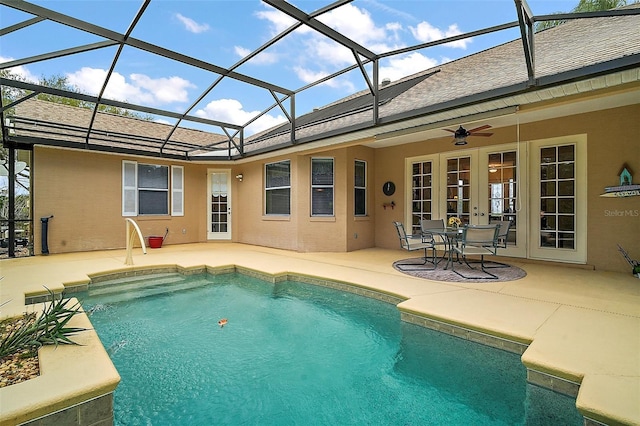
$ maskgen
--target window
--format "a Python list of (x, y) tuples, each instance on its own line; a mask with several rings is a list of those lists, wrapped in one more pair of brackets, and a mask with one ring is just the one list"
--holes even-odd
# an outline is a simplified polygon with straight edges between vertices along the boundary
[(311, 216), (334, 216), (334, 211), (333, 205), (334, 203), (334, 160), (331, 158), (312, 158), (311, 163)]
[(366, 165), (367, 165), (365, 161), (355, 160), (354, 175), (354, 216), (366, 216)]
[(432, 220), (432, 197), (435, 193), (433, 190), (433, 168), (432, 161), (412, 162), (412, 233), (420, 233), (420, 220)]
[(123, 161), (123, 216), (152, 215), (169, 215), (169, 197), (172, 196), (171, 215), (180, 216), (184, 214), (183, 199), (183, 166), (171, 166), (171, 178), (172, 184), (170, 192), (169, 185), (169, 166), (146, 164), (141, 164), (131, 161)]
[(265, 214), (270, 215), (290, 215), (290, 196), (291, 190), (290, 167), (290, 160), (278, 162), (265, 165)]

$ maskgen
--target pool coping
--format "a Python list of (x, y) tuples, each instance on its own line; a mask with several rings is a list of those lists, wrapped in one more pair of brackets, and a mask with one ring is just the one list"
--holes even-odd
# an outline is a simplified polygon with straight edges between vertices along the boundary
[[(402, 320), (479, 343), (523, 355), (533, 340), (524, 339), (520, 336), (511, 336), (475, 327), (471, 324), (461, 324), (420, 311), (405, 309), (397, 305), (410, 298), (394, 293), (371, 288), (365, 285), (308, 274), (293, 272), (270, 273), (233, 264), (214, 266), (203, 265), (186, 267), (175, 264), (161, 264), (119, 268), (87, 275), (86, 280), (63, 283), (64, 295), (88, 289), (89, 284), (121, 277), (126, 277), (166, 272), (175, 272), (187, 275), (207, 272), (214, 275), (231, 273), (235, 272), (255, 277), (273, 283), (290, 280), (328, 287), (361, 295), (396, 305), (400, 311)], [(531, 383), (562, 393), (577, 397), (577, 408), (584, 417), (586, 422), (593, 424), (634, 424), (634, 416), (611, 416), (607, 410), (600, 406), (599, 398), (581, 401), (583, 377), (555, 369), (550, 365), (523, 362), (527, 370), (527, 380)], [(43, 292), (25, 293), (25, 303), (40, 303), (48, 296)], [(101, 388), (109, 390), (103, 394), (111, 394), (115, 389), (120, 379), (116, 370), (117, 381), (112, 377), (101, 384)], [(89, 358), (106, 358), (107, 363), (116, 371), (100, 342), (101, 351), (83, 355)], [(58, 406), (59, 398), (52, 407), (58, 412), (65, 407)], [(0, 419), (0, 426), (13, 423), (4, 423), (5, 416), (4, 409)], [(41, 365), (49, 355), (48, 351), (43, 351)], [(77, 394), (67, 399), (77, 404)], [(97, 396), (93, 390), (90, 394), (92, 399)], [(21, 384), (0, 389), (1, 391), (12, 388)], [(51, 372), (44, 370), (41, 377)], [(73, 377), (73, 372), (69, 370), (68, 375)], [(72, 351), (78, 347), (68, 347)], [(0, 399), (5, 400), (0, 393)], [(36, 418), (31, 416), (29, 420)]]
[[(120, 377), (86, 314), (84, 312), (74, 315), (67, 325), (86, 329), (70, 337), (77, 345), (45, 346), (39, 349), (40, 375), (29, 380), (6, 387), (0, 388), (0, 399), (2, 407), (0, 411), (0, 426), (6, 426), (20, 424), (61, 424), (92, 425), (113, 420), (113, 393), (120, 381)], [(40, 312), (46, 307), (44, 303), (33, 309)]]

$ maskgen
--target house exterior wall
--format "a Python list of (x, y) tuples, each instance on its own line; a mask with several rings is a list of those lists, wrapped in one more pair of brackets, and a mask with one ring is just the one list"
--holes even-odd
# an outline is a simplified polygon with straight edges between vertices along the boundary
[[(169, 228), (166, 244), (205, 242), (207, 233), (207, 170), (231, 168), (233, 241), (302, 252), (349, 251), (372, 247), (398, 249), (398, 241), (392, 221), (404, 221), (406, 201), (405, 158), (455, 150), (450, 138), (426, 141), (375, 149), (352, 143), (348, 146), (282, 155), (260, 160), (218, 165), (185, 163), (35, 146), (34, 155), (33, 182), (35, 230), (35, 254), (41, 253), (39, 217), (54, 215), (49, 224), (49, 252), (54, 253), (101, 249), (124, 248), (125, 223), (121, 211), (122, 160), (127, 159), (147, 163), (185, 166), (185, 215), (181, 217), (135, 217), (145, 236), (162, 234)], [(630, 268), (617, 249), (617, 243), (634, 255), (640, 251), (640, 197), (616, 198), (601, 197), (605, 187), (617, 185), (618, 174), (625, 163), (635, 176), (634, 184), (640, 181), (640, 157), (637, 136), (640, 132), (640, 105), (628, 106), (520, 125), (520, 140), (523, 145), (529, 141), (583, 134), (587, 134), (587, 263), (598, 269), (627, 272)], [(291, 215), (281, 217), (264, 215), (264, 164), (282, 160), (291, 160)], [(334, 159), (335, 196), (334, 217), (310, 217), (310, 166), (312, 157), (329, 157)], [(367, 161), (368, 213), (366, 217), (354, 217), (354, 159)], [(513, 143), (517, 140), (517, 128), (512, 126), (495, 129), (492, 138), (470, 138), (468, 148)], [(388, 180), (395, 182), (397, 188), (394, 196), (384, 196), (381, 185)], [(243, 182), (233, 178), (238, 173), (243, 173)], [(383, 207), (393, 200), (395, 208)]]
[[(346, 187), (348, 192), (347, 199), (347, 218), (346, 231), (347, 251), (352, 251), (366, 248), (375, 247), (375, 243), (376, 195), (375, 175), (376, 170), (375, 157), (375, 150), (364, 146), (352, 146), (347, 149), (347, 168), (348, 172), (347, 176)], [(366, 216), (354, 216), (355, 200), (354, 184), (355, 186), (354, 165), (356, 160), (365, 161), (367, 165), (367, 201)]]
[[(264, 161), (245, 163), (238, 167), (238, 173), (243, 173), (243, 181), (237, 183), (237, 190), (233, 193), (234, 201), (234, 219), (233, 236), (235, 241), (250, 244), (273, 247), (296, 251), (298, 250), (298, 215), (296, 205), (299, 195), (296, 189), (298, 185), (293, 184), (299, 180), (298, 173), (298, 158), (294, 156), (278, 156)], [(289, 160), (291, 164), (291, 214), (287, 216), (264, 216), (265, 164)]]
[[(349, 251), (374, 246), (374, 218), (371, 212), (374, 210), (374, 200), (372, 188), (374, 172), (374, 150), (363, 145), (339, 149), (310, 153), (279, 156), (256, 162), (247, 163), (237, 167), (243, 173), (243, 179), (234, 195), (236, 217), (234, 231), (234, 240), (243, 243), (307, 252), (338, 251)], [(291, 161), (291, 212), (290, 216), (265, 215), (265, 164), (286, 160)], [(334, 158), (334, 217), (312, 217), (310, 211), (311, 175), (311, 159), (317, 157)], [(368, 215), (364, 217), (354, 217), (354, 184), (353, 167), (355, 159), (366, 161), (368, 170)]]
[(185, 215), (177, 217), (165, 216), (142, 216), (134, 217), (145, 237), (153, 235), (164, 236), (166, 228), (170, 228), (166, 244), (202, 242), (206, 240), (206, 174), (207, 166), (167, 161), (62, 149), (58, 149), (36, 146), (34, 150), (33, 185), (34, 209), (34, 252), (40, 255), (42, 248), (41, 242), (42, 228), (39, 218), (53, 215), (48, 224), (48, 247), (50, 253), (57, 253), (120, 248), (125, 248), (125, 221), (122, 215), (122, 160), (131, 160), (151, 164), (184, 166), (184, 195)]
[[(640, 253), (640, 197), (616, 198), (600, 197), (607, 186), (616, 186), (619, 181), (618, 174), (625, 163), (635, 174), (634, 183), (640, 182), (640, 144), (636, 135), (640, 134), (640, 105), (610, 109), (520, 125), (520, 142), (583, 134), (587, 134), (587, 264), (601, 270), (629, 272), (631, 268), (618, 250), (617, 243), (631, 253)], [(375, 187), (376, 198), (384, 200), (375, 204), (375, 247), (396, 248), (400, 245), (392, 221), (403, 221), (405, 217), (405, 158), (455, 150), (449, 138), (378, 149), (375, 153), (376, 168)], [(470, 138), (466, 148), (480, 147), (515, 142), (517, 133), (515, 126), (496, 129), (492, 138)], [(381, 191), (382, 184), (389, 179), (396, 183), (396, 195), (386, 198)], [(383, 208), (382, 203), (394, 200), (397, 206), (392, 210)], [(530, 186), (537, 182), (528, 182)]]

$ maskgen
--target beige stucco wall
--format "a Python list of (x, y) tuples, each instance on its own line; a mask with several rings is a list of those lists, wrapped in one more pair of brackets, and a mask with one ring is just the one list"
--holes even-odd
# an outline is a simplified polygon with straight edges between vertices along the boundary
[[(640, 197), (616, 198), (600, 197), (606, 187), (618, 185), (618, 174), (625, 163), (635, 175), (633, 183), (640, 183), (640, 143), (637, 136), (640, 132), (640, 104), (626, 107), (618, 108), (520, 125), (520, 141), (524, 142), (572, 135), (587, 134), (587, 263), (597, 269), (630, 272), (631, 268), (618, 250), (617, 243), (637, 258), (640, 253)], [(395, 209), (383, 209), (381, 201), (375, 204), (375, 247), (396, 248), (398, 244), (396, 232), (391, 222), (404, 220), (405, 158), (453, 150), (450, 138), (379, 149), (375, 151), (376, 172), (375, 183), (375, 195), (384, 202), (396, 201)], [(497, 145), (516, 141), (516, 127), (494, 129), (494, 135), (490, 138), (469, 138), (469, 144), (465, 148), (477, 148), (493, 144)], [(396, 195), (385, 198), (380, 189), (386, 180), (393, 180), (397, 185)]]
[(206, 240), (206, 181), (207, 166), (169, 161), (42, 147), (37, 146), (34, 150), (33, 185), (34, 207), (34, 254), (41, 254), (41, 217), (54, 216), (49, 222), (48, 237), (49, 253), (56, 253), (103, 249), (125, 248), (125, 221), (122, 215), (122, 160), (131, 160), (143, 163), (184, 166), (185, 200), (185, 215), (181, 217), (162, 216), (134, 217), (145, 237), (152, 235), (164, 236), (166, 229), (170, 229), (165, 244), (201, 242)]
[[(367, 217), (355, 217), (353, 213), (354, 209), (353, 185), (354, 181), (353, 164), (356, 159), (367, 161), (368, 169), (368, 187), (372, 188), (374, 172), (373, 149), (361, 146), (311, 153), (296, 154), (280, 156), (261, 161), (248, 163), (238, 166), (238, 170), (242, 170), (243, 179), (234, 195), (237, 217), (234, 228), (236, 241), (246, 243), (306, 252), (325, 251), (349, 251), (374, 246), (373, 190), (370, 191)], [(285, 160), (291, 161), (291, 216), (264, 216), (264, 164)], [(310, 164), (313, 157), (334, 158), (334, 194), (334, 217), (310, 217)]]
[[(184, 163), (152, 159), (148, 160), (124, 156), (39, 147), (35, 147), (33, 175), (35, 234), (35, 253), (40, 254), (40, 217), (52, 215), (49, 232), (49, 249), (51, 253), (124, 247), (125, 223), (121, 214), (122, 159), (129, 159), (156, 164), (176, 164), (185, 166), (185, 217), (136, 217), (145, 235), (161, 235), (169, 228), (168, 244), (199, 242), (207, 240), (207, 169), (232, 168), (232, 235), (233, 241), (305, 252), (326, 251), (348, 251), (371, 247), (398, 248), (398, 241), (392, 221), (405, 219), (405, 158), (454, 150), (449, 138), (376, 149), (357, 144), (329, 149), (275, 156), (268, 159), (220, 165)], [(640, 132), (640, 105), (625, 107), (520, 125), (520, 142), (583, 134), (587, 135), (588, 252), (587, 263), (598, 269), (628, 272), (630, 268), (616, 248), (618, 243), (636, 257), (640, 251), (640, 197), (618, 198), (600, 198), (606, 186), (616, 185), (621, 167), (625, 163), (635, 175), (634, 183), (640, 182), (640, 144), (637, 137)], [(268, 217), (264, 215), (264, 163), (285, 160), (291, 160), (292, 182), (292, 211), (289, 217)], [(310, 161), (312, 157), (330, 157), (335, 159), (335, 218), (316, 218), (310, 217)], [(368, 161), (368, 217), (356, 218), (353, 214), (353, 164), (355, 159)], [(470, 138), (468, 148), (516, 142), (516, 127), (495, 128), (492, 138)], [(382, 194), (381, 185), (388, 180), (396, 182), (397, 192), (390, 198)], [(396, 204), (394, 209), (382, 207), (392, 201)], [(244, 175), (242, 183), (233, 177), (239, 173)]]

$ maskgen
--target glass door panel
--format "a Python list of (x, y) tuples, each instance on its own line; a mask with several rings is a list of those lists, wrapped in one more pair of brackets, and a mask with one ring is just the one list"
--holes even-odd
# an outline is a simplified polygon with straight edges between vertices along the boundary
[(562, 146), (548, 147), (541, 149), (540, 182), (541, 209), (540, 216), (539, 247), (546, 247), (568, 249), (575, 249), (576, 230), (575, 223), (576, 208), (575, 197), (575, 152), (573, 144)]
[(531, 172), (531, 199), (532, 213), (530, 225), (529, 253), (532, 258), (581, 263), (586, 262), (586, 192), (586, 137), (582, 135), (531, 142), (530, 168)]
[(523, 200), (519, 199), (523, 190), (519, 179), (519, 162), (526, 158), (526, 149), (519, 150), (514, 143), (480, 149), (469, 149), (422, 157), (411, 158), (406, 162), (407, 172), (407, 185), (411, 190), (411, 206), (407, 221), (411, 224), (413, 233), (418, 232), (420, 219), (444, 219), (446, 223), (451, 217), (459, 217), (464, 225), (484, 225), (509, 219), (511, 223), (506, 249), (500, 249), (500, 254), (506, 256), (527, 257), (526, 232), (526, 209)]
[(517, 195), (518, 184), (517, 179), (518, 174), (517, 165), (517, 153), (515, 149), (510, 151), (490, 152), (488, 155), (487, 178), (488, 182), (487, 193), (487, 210), (489, 213), (489, 223), (496, 223), (505, 220), (511, 221), (510, 229), (507, 241), (507, 246), (515, 246), (517, 243), (517, 215), (516, 209), (518, 204)]
[(437, 212), (433, 211), (434, 204), (433, 197), (437, 195), (437, 190), (435, 193), (433, 188), (434, 182), (433, 160), (426, 160), (424, 161), (416, 161), (411, 164), (412, 176), (411, 175), (412, 183), (411, 226), (413, 235), (420, 233), (420, 220), (437, 218)]
[(476, 217), (472, 216), (472, 210), (477, 216), (477, 206), (474, 194), (476, 193), (475, 182), (472, 167), (472, 154), (467, 156), (453, 157), (446, 158), (446, 212), (444, 216), (446, 222), (452, 217), (457, 217), (461, 220), (463, 225), (476, 223)]
[(230, 187), (230, 171), (210, 171), (208, 174), (209, 209), (208, 216), (208, 239), (231, 239), (231, 226), (230, 222), (231, 218)]

